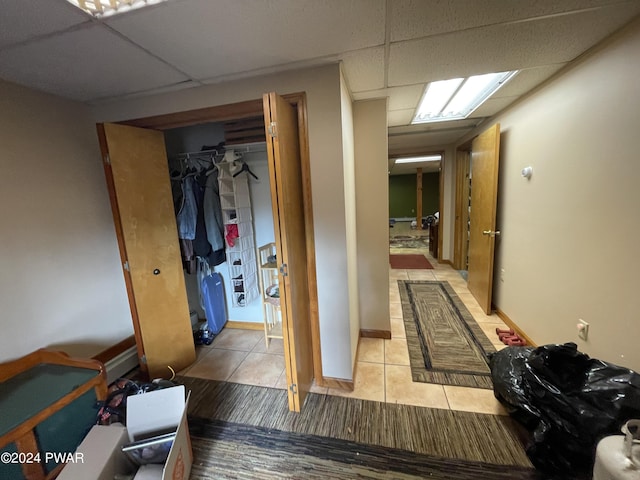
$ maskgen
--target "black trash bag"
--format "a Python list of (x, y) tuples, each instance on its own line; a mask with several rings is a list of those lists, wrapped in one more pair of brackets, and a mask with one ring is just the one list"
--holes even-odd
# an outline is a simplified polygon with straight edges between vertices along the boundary
[(493, 354), (490, 364), (495, 396), (510, 410), (510, 414), (533, 433), (532, 443), (526, 451), (530, 459), (539, 470), (550, 473), (572, 474), (588, 472), (592, 469), (597, 442), (605, 436), (620, 433), (620, 428), (627, 420), (640, 417), (640, 375), (626, 368), (592, 358), (578, 351), (575, 343), (548, 345), (536, 348), (510, 347)]

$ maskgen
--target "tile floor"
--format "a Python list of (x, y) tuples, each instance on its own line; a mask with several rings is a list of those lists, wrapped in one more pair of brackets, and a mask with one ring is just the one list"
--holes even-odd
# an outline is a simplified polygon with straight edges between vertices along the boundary
[[(506, 328), (505, 324), (494, 314), (489, 316), (485, 315), (469, 291), (463, 277), (448, 265), (441, 265), (426, 252), (420, 252), (426, 254), (435, 269), (429, 270), (390, 270), (389, 280), (390, 314), (392, 338), (388, 340), (369, 338), (361, 338), (358, 352), (356, 382), (353, 393), (314, 386), (312, 392), (386, 402), (491, 414), (506, 415), (506, 412), (495, 398), (491, 390), (412, 382), (397, 280), (445, 280), (449, 282), (497, 349), (505, 347), (495, 335), (495, 327)], [(210, 346), (199, 347), (197, 363), (180, 373), (186, 376), (286, 389), (282, 340), (273, 340), (266, 348), (263, 331), (224, 329)]]

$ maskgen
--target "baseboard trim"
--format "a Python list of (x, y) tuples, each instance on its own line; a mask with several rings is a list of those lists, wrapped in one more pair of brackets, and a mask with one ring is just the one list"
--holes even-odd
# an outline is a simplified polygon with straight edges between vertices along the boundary
[(498, 308), (494, 306), (494, 309), (499, 318), (508, 326), (514, 330), (518, 335), (526, 341), (528, 346), (538, 347), (538, 346), (527, 334), (523, 332), (520, 328), (508, 315)]
[(133, 335), (94, 356), (93, 359), (97, 360), (104, 364), (107, 378), (107, 385), (122, 377), (127, 373), (139, 366), (138, 353), (135, 338)]
[(441, 259), (443, 260), (438, 260), (439, 265), (440, 264), (444, 264), (449, 265), (452, 267), (453, 267), (453, 262), (451, 260), (447, 259)]
[(354, 389), (354, 381), (352, 380), (343, 379), (327, 377), (323, 377), (323, 381), (321, 386), (335, 389), (339, 389), (352, 392)]
[(360, 331), (360, 337), (367, 338), (392, 339), (391, 332), (392, 331), (384, 330), (362, 329)]
[(97, 360), (104, 364), (105, 364), (117, 356), (121, 354), (130, 348), (136, 345), (135, 336), (131, 335), (120, 342), (112, 346), (92, 357), (95, 360)]
[(229, 320), (225, 325), (226, 328), (240, 329), (249, 330), (255, 330), (264, 331), (264, 323), (254, 322), (235, 321)]

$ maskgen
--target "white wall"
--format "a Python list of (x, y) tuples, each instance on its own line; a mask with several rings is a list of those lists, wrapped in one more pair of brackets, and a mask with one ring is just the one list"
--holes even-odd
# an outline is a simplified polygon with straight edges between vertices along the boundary
[[(495, 272), (505, 269), (503, 282), (496, 276), (494, 303), (539, 344), (575, 341), (581, 350), (595, 357), (640, 371), (639, 323), (640, 299), (637, 277), (640, 266), (637, 253), (640, 234), (640, 163), (638, 155), (638, 135), (640, 131), (640, 97), (638, 86), (640, 75), (640, 22), (632, 26), (596, 52), (496, 119), (502, 125), (498, 228), (503, 232), (497, 244)], [(578, 339), (576, 325), (579, 317), (590, 323), (590, 336), (587, 342)], [(533, 166), (533, 177), (528, 181), (521, 176), (521, 168)]]
[(0, 361), (16, 358), (42, 347), (57, 348), (76, 356), (92, 356), (133, 334), (133, 329), (94, 122), (86, 106), (0, 81), (0, 222), (3, 226), (0, 244), (0, 303), (2, 307), (0, 345)]
[(95, 106), (93, 110), (96, 121), (116, 121), (232, 103), (261, 98), (265, 92), (274, 91), (281, 94), (305, 91), (307, 96), (310, 160), (316, 253), (321, 346), (324, 376), (351, 379), (351, 343), (347, 273), (348, 267), (345, 210), (340, 83), (339, 64), (287, 72), (144, 97), (136, 98)]
[[(356, 212), (355, 150), (354, 141), (354, 124), (352, 102), (351, 96), (341, 69), (340, 76), (342, 139), (344, 181), (346, 236), (347, 247), (349, 312), (351, 348), (351, 358), (352, 370), (355, 365), (360, 328), (359, 309), (358, 272)], [(345, 377), (351, 379), (352, 375)]]
[(359, 101), (353, 103), (356, 172), (355, 170), (357, 215), (358, 267), (360, 329), (390, 331), (389, 298), (387, 291), (389, 284), (389, 265), (388, 261), (389, 247), (388, 202), (389, 177), (388, 172), (387, 98), (373, 100)]

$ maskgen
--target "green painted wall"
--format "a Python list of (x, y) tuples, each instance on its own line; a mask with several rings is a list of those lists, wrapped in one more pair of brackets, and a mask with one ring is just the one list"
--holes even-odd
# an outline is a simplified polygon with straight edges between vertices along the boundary
[[(409, 175), (397, 175), (389, 176), (389, 218), (408, 217), (415, 217), (416, 213), (417, 196), (416, 175), (413, 174)], [(435, 213), (439, 208), (439, 173), (429, 173), (422, 176), (423, 190), (423, 216)]]

